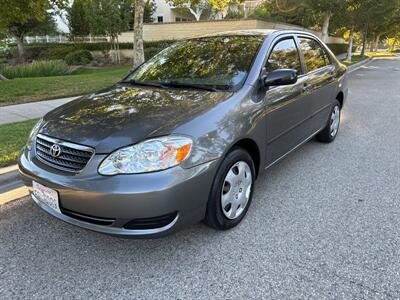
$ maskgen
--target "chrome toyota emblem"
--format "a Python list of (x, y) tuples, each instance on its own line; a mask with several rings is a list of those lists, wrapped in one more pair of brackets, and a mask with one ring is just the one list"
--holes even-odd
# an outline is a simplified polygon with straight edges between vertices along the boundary
[(50, 149), (50, 154), (55, 158), (60, 156), (61, 154), (61, 147), (59, 145), (55, 144), (53, 144)]

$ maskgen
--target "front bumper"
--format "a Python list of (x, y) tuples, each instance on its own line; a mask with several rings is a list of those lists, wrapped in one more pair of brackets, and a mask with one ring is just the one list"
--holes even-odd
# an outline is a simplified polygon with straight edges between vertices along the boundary
[[(52, 215), (64, 221), (90, 230), (118, 236), (135, 237), (143, 237), (162, 236), (173, 232), (188, 225), (201, 221), (204, 217), (209, 193), (218, 163), (217, 160), (188, 169), (184, 169), (178, 166), (164, 171), (142, 174), (107, 176), (98, 175), (97, 168), (100, 162), (104, 159), (106, 155), (95, 155), (81, 173), (73, 175), (56, 170), (44, 164), (35, 158), (31, 151), (24, 149), (19, 157), (19, 168), (25, 184), (31, 188), (33, 180), (58, 192), (61, 214), (40, 201), (32, 194), (32, 198), (39, 206)], [(169, 223), (160, 227), (139, 229), (127, 229), (126, 224), (133, 220), (142, 220), (154, 218), (174, 214)], [(104, 220), (110, 221), (104, 226)]]

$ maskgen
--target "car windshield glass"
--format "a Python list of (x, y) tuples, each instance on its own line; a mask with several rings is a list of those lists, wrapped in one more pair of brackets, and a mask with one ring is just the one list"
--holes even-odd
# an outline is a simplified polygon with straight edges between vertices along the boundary
[(227, 90), (241, 86), (244, 82), (251, 67), (253, 61), (261, 45), (264, 38), (261, 36), (220, 36), (188, 40), (176, 43), (161, 52), (146, 62), (131, 74), (127, 77), (126, 81), (138, 84), (148, 84), (152, 83), (162, 86), (209, 89), (210, 90)]

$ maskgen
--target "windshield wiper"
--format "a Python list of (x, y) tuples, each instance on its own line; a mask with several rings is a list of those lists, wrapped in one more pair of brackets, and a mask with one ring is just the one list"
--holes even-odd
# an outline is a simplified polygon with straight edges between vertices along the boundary
[(123, 81), (123, 82), (135, 85), (144, 86), (150, 86), (154, 87), (165, 88), (164, 84), (153, 82), (146, 82), (131, 80)]
[(188, 88), (204, 90), (216, 92), (220, 90), (212, 86), (195, 84), (185, 83), (180, 82), (176, 81), (169, 81), (165, 82), (162, 82), (161, 85), (165, 87), (175, 87)]
[(147, 82), (131, 80), (123, 81), (125, 83), (126, 83), (143, 86), (149, 86), (163, 88), (171, 87), (182, 88), (188, 88), (197, 89), (216, 92), (220, 90), (212, 86), (204, 85), (192, 84), (188, 83), (184, 83), (176, 81), (158, 82)]

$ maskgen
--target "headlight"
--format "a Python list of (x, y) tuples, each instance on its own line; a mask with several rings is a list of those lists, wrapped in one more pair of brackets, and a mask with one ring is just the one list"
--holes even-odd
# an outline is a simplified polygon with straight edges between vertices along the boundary
[(143, 173), (163, 170), (177, 165), (184, 161), (190, 154), (193, 142), (190, 138), (179, 136), (169, 136), (151, 139), (150, 139), (135, 145), (120, 149), (109, 155), (101, 164), (99, 168), (99, 173), (103, 175), (128, 174)]
[(43, 122), (43, 119), (40, 119), (32, 129), (28, 138), (28, 140), (26, 146), (30, 151), (33, 142), (36, 137), (41, 126)]

